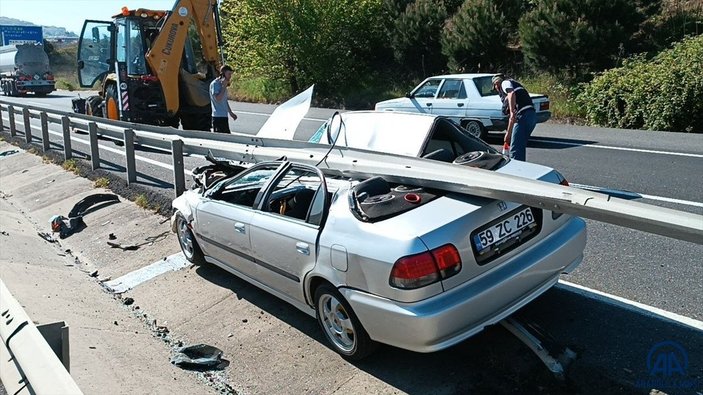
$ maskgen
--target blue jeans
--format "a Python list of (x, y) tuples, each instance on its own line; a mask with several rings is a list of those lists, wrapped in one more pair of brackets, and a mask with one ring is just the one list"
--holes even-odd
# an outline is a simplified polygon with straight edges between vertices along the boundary
[(528, 109), (517, 115), (517, 119), (513, 127), (510, 146), (510, 158), (526, 162), (526, 149), (528, 140), (536, 125), (536, 113), (533, 109)]

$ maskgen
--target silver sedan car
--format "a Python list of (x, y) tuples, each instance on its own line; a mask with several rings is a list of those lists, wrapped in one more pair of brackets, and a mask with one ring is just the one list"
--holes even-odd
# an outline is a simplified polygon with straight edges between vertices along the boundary
[[(214, 264), (271, 293), (316, 318), (332, 348), (347, 359), (358, 360), (372, 353), (379, 342), (418, 352), (431, 352), (452, 346), (508, 316), (555, 285), (561, 273), (568, 273), (581, 262), (586, 240), (585, 223), (580, 218), (507, 202), (389, 183), (381, 177), (350, 179), (324, 173), (320, 168), (286, 161), (263, 162), (246, 169), (216, 165), (195, 169), (196, 187), (174, 200), (172, 226), (185, 256), (192, 262)], [(495, 171), (557, 183), (563, 179), (551, 168), (510, 160)]]

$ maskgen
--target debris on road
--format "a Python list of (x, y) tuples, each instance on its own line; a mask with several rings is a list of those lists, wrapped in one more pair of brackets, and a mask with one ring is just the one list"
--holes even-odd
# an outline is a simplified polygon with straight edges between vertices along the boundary
[(136, 250), (140, 248), (140, 247), (141, 246), (132, 244), (126, 245), (122, 245), (118, 243), (108, 241), (107, 243), (110, 247), (114, 248), (118, 248), (127, 251)]
[(114, 233), (110, 233), (108, 236), (109, 241), (110, 240), (114, 240), (117, 239), (116, 235)]
[(199, 370), (221, 370), (229, 365), (229, 361), (222, 359), (223, 351), (211, 345), (201, 344), (187, 346), (177, 350), (177, 354), (171, 358), (171, 363), (184, 369)]
[(123, 304), (128, 306), (133, 304), (134, 303), (134, 299), (132, 297), (128, 297), (123, 299)]
[(93, 271), (89, 274), (91, 278), (92, 277), (97, 277), (98, 275), (98, 270), (95, 270)]
[(8, 150), (1, 152), (0, 153), (0, 157), (3, 157), (18, 153), (21, 151), (14, 149), (10, 150)]
[(0, 234), (5, 236), (9, 236), (9, 233), (5, 231), (0, 231)]
[(87, 226), (83, 220), (83, 216), (100, 208), (119, 202), (119, 197), (114, 194), (94, 194), (88, 196), (77, 202), (68, 214), (68, 218), (61, 215), (54, 215), (50, 220), (52, 231), (59, 233), (60, 238), (65, 238), (84, 229)]
[(58, 241), (55, 239), (49, 234), (45, 232), (37, 232), (38, 237), (39, 236), (46, 241), (50, 243), (55, 243)]

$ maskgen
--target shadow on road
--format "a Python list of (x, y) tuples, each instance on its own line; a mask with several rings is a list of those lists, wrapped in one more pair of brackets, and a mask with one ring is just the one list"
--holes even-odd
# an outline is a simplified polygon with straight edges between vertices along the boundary
[[(587, 145), (597, 144), (597, 141), (574, 139), (546, 137), (531, 136), (528, 143), (528, 148), (553, 149), (564, 149)], [(491, 144), (503, 146), (503, 136), (495, 134), (487, 137), (485, 141)]]
[[(567, 345), (578, 353), (578, 359), (568, 368), (566, 381), (560, 381), (553, 377), (538, 358), (520, 341), (499, 325), (490, 327), (477, 335), (449, 349), (429, 354), (416, 353), (384, 345), (372, 356), (354, 365), (401, 391), (411, 394), (593, 394), (624, 394), (649, 393), (653, 387), (670, 394), (691, 394), (703, 386), (703, 332), (672, 321), (665, 321), (601, 301), (589, 298), (562, 288), (554, 288), (518, 312), (522, 319), (537, 323), (559, 343)], [(244, 299), (295, 328), (307, 336), (323, 344), (325, 340), (315, 320), (279, 299), (212, 265), (197, 267), (196, 272), (206, 280), (233, 291), (237, 298)], [(680, 373), (653, 369), (658, 357), (667, 356), (666, 350), (655, 350), (655, 344), (672, 341), (681, 345), (687, 354), (687, 364)], [(678, 361), (683, 363), (683, 355), (677, 355)], [(344, 363), (341, 359), (329, 363)]]

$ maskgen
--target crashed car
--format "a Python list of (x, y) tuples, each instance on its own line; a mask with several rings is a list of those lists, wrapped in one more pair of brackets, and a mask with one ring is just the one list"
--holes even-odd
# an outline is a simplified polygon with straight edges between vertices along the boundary
[[(418, 352), (430, 352), (447, 348), (502, 320), (552, 287), (563, 273), (568, 273), (581, 263), (586, 240), (585, 223), (582, 219), (536, 207), (389, 182), (382, 177), (350, 178), (314, 166), (282, 160), (254, 164), (248, 168), (219, 162), (193, 170), (196, 186), (173, 201), (172, 228), (188, 261), (214, 264), (267, 291), (316, 318), (332, 349), (347, 359), (358, 360), (372, 353), (378, 342)], [(557, 183), (563, 178), (551, 168), (512, 160), (485, 163), (494, 171)], [(461, 144), (448, 138), (456, 124), (443, 118), (430, 117), (444, 132), (432, 134), (438, 140), (422, 145), (423, 151), (449, 149), (435, 146)], [(454, 155), (474, 146), (452, 149)], [(483, 143), (481, 152), (494, 153)]]

